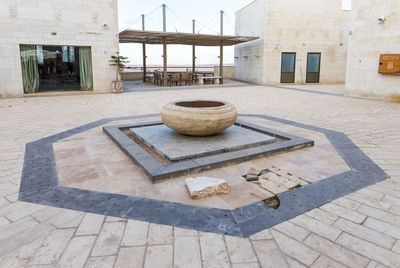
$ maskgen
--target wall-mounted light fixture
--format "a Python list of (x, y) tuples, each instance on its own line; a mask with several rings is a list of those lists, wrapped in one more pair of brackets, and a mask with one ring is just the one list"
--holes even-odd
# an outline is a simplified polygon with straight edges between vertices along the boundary
[(384, 23), (386, 19), (385, 16), (380, 16), (378, 19), (378, 23), (381, 24), (383, 24)]
[(257, 58), (260, 58), (260, 56), (258, 55), (253, 55)]
[(249, 57), (247, 56), (243, 56), (243, 58), (247, 59)]
[(56, 31), (52, 31), (51, 34), (51, 35), (56, 36), (57, 34), (57, 32)]
[(237, 59), (240, 57), (236, 56), (233, 58)]

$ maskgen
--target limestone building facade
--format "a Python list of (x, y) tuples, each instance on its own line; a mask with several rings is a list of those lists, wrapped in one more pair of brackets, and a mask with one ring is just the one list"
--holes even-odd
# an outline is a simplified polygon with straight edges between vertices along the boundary
[(119, 50), (118, 37), (118, 17), (117, 0), (71, 0), (67, 1), (49, 0), (32, 1), (28, 0), (16, 0), (12, 1), (0, 1), (0, 97), (15, 97), (33, 93), (60, 91), (81, 91), (112, 92), (112, 80), (115, 80), (115, 67), (109, 66), (110, 56)]
[(350, 12), (342, 7), (342, 0), (321, 1), (317, 0), (256, 0), (236, 13), (236, 34), (243, 35), (260, 36), (259, 40), (235, 46), (236, 79), (262, 84), (299, 83), (344, 83), (346, 74), (347, 48), (347, 26), (350, 16)]
[[(352, 22), (349, 28), (348, 61), (347, 66), (346, 87), (346, 95), (376, 99), (390, 100), (400, 102), (400, 72), (398, 68), (396, 73), (390, 73), (395, 67), (400, 68), (400, 1), (396, 0), (370, 0), (368, 1), (353, 1)], [(379, 69), (380, 63), (386, 64), (380, 60), (382, 54), (397, 54), (397, 57), (391, 57), (398, 62), (391, 61), (387, 62), (389, 69), (389, 73), (379, 73)]]

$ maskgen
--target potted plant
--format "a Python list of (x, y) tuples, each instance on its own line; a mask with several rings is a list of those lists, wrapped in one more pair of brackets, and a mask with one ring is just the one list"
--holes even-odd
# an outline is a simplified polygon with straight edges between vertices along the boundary
[(127, 57), (121, 56), (119, 52), (116, 52), (116, 55), (113, 55), (111, 56), (111, 60), (109, 60), (110, 64), (110, 66), (116, 66), (116, 80), (113, 81), (113, 93), (122, 93), (122, 80), (120, 80), (120, 74), (122, 70), (125, 66), (125, 64), (129, 62)]

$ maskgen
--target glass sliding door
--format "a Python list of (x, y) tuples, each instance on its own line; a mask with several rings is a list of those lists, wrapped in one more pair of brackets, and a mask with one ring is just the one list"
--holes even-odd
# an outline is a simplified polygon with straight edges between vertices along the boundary
[(295, 81), (295, 69), (296, 53), (292, 53), (291, 51), (290, 53), (284, 52), (286, 53), (282, 53), (281, 62), (281, 83), (294, 83)]
[(307, 56), (307, 66), (306, 83), (319, 83), (320, 79), (320, 69), (321, 53), (308, 53)]
[(77, 91), (81, 90), (86, 91), (93, 90), (91, 47), (61, 46), (33, 45), (21, 45), (21, 60), (24, 89), (25, 93), (47, 92), (58, 91)]

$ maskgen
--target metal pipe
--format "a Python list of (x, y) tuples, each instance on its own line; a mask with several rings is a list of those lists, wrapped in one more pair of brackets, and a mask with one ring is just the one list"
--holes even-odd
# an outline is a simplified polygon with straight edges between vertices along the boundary
[(163, 14), (163, 32), (166, 32), (166, 5), (164, 4), (162, 4)]

